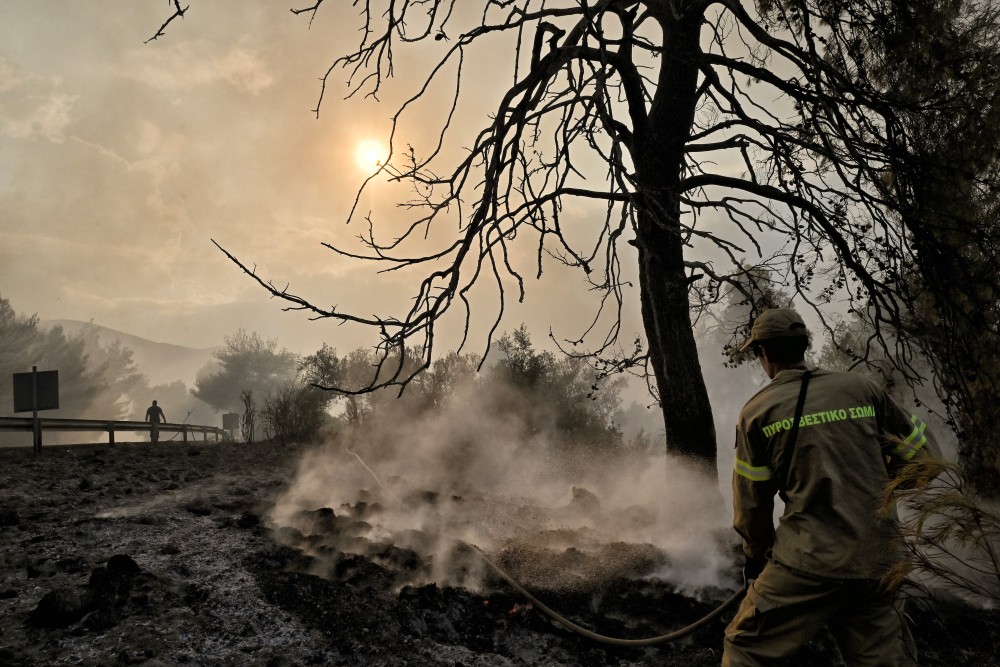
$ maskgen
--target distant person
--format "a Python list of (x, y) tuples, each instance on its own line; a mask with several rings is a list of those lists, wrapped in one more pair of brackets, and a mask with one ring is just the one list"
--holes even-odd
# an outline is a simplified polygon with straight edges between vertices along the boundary
[[(919, 456), (941, 454), (919, 417), (903, 409), (879, 385), (857, 373), (828, 371), (808, 365), (803, 357), (810, 341), (806, 325), (793, 309), (769, 309), (759, 315), (742, 350), (752, 350), (771, 382), (758, 391), (742, 409), (737, 429), (735, 470), (733, 476), (735, 527), (744, 540), (746, 597), (726, 632), (722, 664), (726, 667), (745, 667), (784, 664), (825, 625), (830, 628), (847, 666), (899, 666), (913, 664), (912, 643), (896, 592), (882, 587), (879, 579), (900, 556), (904, 544), (892, 520), (880, 518), (878, 511), (884, 487), (903, 465)], [(774, 528), (774, 495), (784, 500), (784, 511)]]
[(158, 428), (160, 421), (167, 422), (163, 410), (157, 405), (157, 401), (153, 400), (151, 405), (147, 410), (145, 416), (145, 422), (150, 423), (150, 431), (151, 443), (158, 443)]

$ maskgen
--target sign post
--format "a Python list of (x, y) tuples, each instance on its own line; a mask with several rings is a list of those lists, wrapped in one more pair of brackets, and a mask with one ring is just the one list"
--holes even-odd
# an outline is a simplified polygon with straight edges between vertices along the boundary
[(37, 372), (37, 366), (33, 366), (31, 373), (13, 373), (14, 412), (22, 412), (31, 411), (33, 419), (33, 449), (35, 454), (40, 454), (42, 443), (42, 433), (41, 422), (38, 414), (39, 410), (59, 409), (58, 376), (58, 371), (49, 371)]
[(240, 415), (237, 413), (224, 413), (222, 417), (223, 424), (222, 429), (228, 431), (231, 439), (235, 439), (235, 432), (239, 427)]

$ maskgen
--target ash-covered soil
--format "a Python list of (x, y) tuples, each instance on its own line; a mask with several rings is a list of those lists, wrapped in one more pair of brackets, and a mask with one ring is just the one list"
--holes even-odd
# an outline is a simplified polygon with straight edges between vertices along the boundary
[[(434, 563), (421, 546), (435, 537), (415, 530), (405, 538), (378, 536), (378, 503), (369, 496), (339, 507), (307, 509), (283, 525), (272, 525), (269, 511), (294, 478), (301, 448), (275, 446), (169, 442), (46, 448), (38, 458), (28, 448), (0, 449), (0, 665), (373, 665), (484, 666), (717, 665), (721, 656), (722, 632), (731, 612), (681, 642), (640, 649), (603, 645), (560, 628), (490, 572), (473, 550), (458, 542)], [(699, 601), (680, 594), (669, 584), (648, 576), (668, 557), (646, 544), (611, 543), (583, 551), (553, 538), (548, 546), (499, 545), (490, 556), (514, 574), (536, 583), (533, 592), (545, 603), (596, 632), (622, 637), (647, 637), (673, 630), (702, 616), (731, 591), (703, 590)], [(922, 665), (997, 665), (999, 614), (934, 600), (909, 605)], [(841, 664), (828, 637), (819, 637), (795, 663), (821, 666)], [(456, 582), (467, 572), (470, 588), (427, 584), (444, 567)], [(413, 502), (433, 504), (484, 501), (429, 493)], [(608, 563), (629, 563), (629, 567), (609, 572)]]

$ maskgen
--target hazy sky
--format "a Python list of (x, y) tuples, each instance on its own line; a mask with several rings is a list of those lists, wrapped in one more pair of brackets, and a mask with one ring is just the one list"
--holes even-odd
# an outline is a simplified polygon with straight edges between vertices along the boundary
[[(345, 76), (336, 75), (318, 120), (313, 113), (323, 72), (356, 38), (353, 15), (330, 6), (312, 26), (282, 3), (194, 2), (185, 20), (172, 23), (165, 38), (144, 45), (171, 11), (167, 2), (102, 1), (5, 4), (0, 30), (0, 294), (20, 313), (94, 322), (158, 341), (201, 347), (216, 345), (240, 326), (258, 332), (295, 351), (311, 352), (325, 341), (345, 351), (364, 340), (334, 324), (308, 322), (302, 314), (285, 313), (211, 244), (213, 238), (270, 279), (320, 304), (388, 314), (391, 299), (408, 295), (406, 276), (374, 276), (371, 269), (351, 266), (320, 246), (320, 242), (344, 243), (365, 229), (360, 223), (344, 224), (355, 193), (366, 175), (356, 156), (363, 142), (385, 140), (396, 93), (388, 89), (381, 104), (363, 100), (343, 101)], [(511, 312), (508, 329), (526, 320), (545, 334), (548, 321), (574, 312), (583, 288), (576, 276), (532, 289), (528, 305)], [(394, 195), (380, 184), (362, 204), (363, 211)], [(406, 82), (407, 67), (423, 66), (419, 52), (398, 65), (400, 83)], [(404, 141), (432, 140), (412, 126)], [(470, 82), (492, 89), (489, 75)]]
[[(326, 3), (314, 24), (288, 11), (289, 3), (234, 0), (193, 1), (185, 20), (172, 22), (165, 37), (145, 45), (172, 10), (166, 0), (50, 0), (3, 4), (0, 34), (0, 293), (21, 314), (88, 321), (160, 342), (203, 348), (219, 345), (240, 327), (277, 339), (282, 347), (307, 355), (327, 342), (343, 353), (376, 340), (330, 322), (310, 322), (303, 313), (287, 313), (210, 243), (214, 239), (275, 283), (320, 305), (366, 314), (401, 315), (413, 292), (414, 275), (374, 273), (372, 267), (351, 265), (321, 246), (321, 242), (344, 244), (366, 230), (363, 218), (345, 225), (355, 194), (372, 167), (360, 165), (356, 154), (363, 143), (385, 141), (398, 100), (413, 93), (412, 73), (426, 70), (446, 44), (431, 43), (396, 59), (396, 85), (385, 89), (379, 103), (363, 99), (345, 100), (345, 76), (333, 76), (318, 120), (313, 112), (320, 89), (319, 80), (332, 61), (357, 42), (356, 19), (342, 4)], [(550, 326), (559, 338), (575, 338), (592, 318), (595, 301), (582, 276), (549, 263), (541, 280), (535, 280), (536, 239), (527, 237), (512, 259), (526, 278), (527, 298), (521, 305), (508, 293), (503, 332), (526, 322), (537, 345), (545, 346)], [(468, 56), (464, 89), (473, 105), (454, 121), (457, 147), (470, 144), (511, 74), (493, 67), (511, 53), (507, 43)], [(720, 442), (727, 442), (738, 407), (762, 376), (755, 369), (724, 370), (718, 350), (706, 350), (703, 366), (717, 412)], [(431, 149), (438, 136), (430, 119), (448, 91), (433, 90), (400, 131), (397, 147), (412, 143), (421, 153)], [(400, 214), (390, 205), (408, 194), (381, 182), (370, 189), (359, 210), (376, 210), (383, 234), (391, 234)], [(479, 353), (496, 308), (496, 294), (486, 290), (473, 295), (478, 307), (468, 350)], [(438, 343), (438, 355), (458, 342), (461, 323), (452, 318)], [(627, 311), (621, 339), (626, 346), (642, 328), (635, 308)], [(581, 226), (594, 214), (568, 202), (562, 219)], [(634, 249), (623, 246), (622, 266), (634, 272)]]

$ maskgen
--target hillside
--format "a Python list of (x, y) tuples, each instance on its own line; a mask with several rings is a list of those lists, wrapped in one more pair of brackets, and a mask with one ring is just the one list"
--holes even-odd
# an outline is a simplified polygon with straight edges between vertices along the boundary
[(166, 343), (157, 342), (91, 323), (65, 319), (41, 320), (38, 326), (45, 331), (57, 325), (62, 326), (68, 336), (81, 332), (85, 327), (94, 327), (103, 346), (118, 341), (133, 352), (133, 358), (139, 371), (149, 378), (149, 384), (153, 386), (180, 380), (189, 386), (193, 385), (198, 371), (214, 359), (213, 354), (218, 348), (197, 349)]

